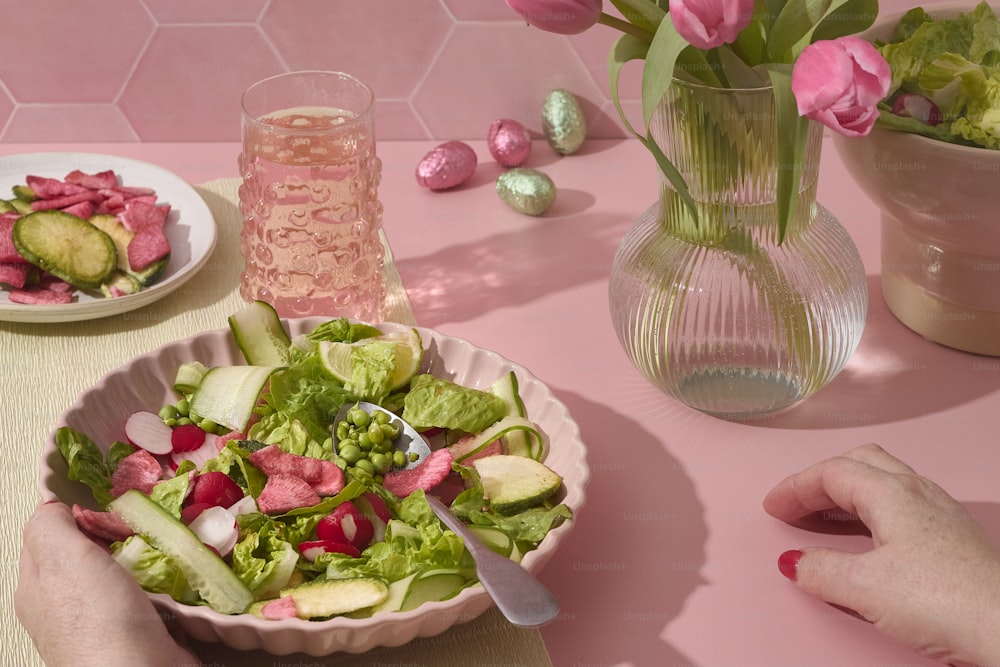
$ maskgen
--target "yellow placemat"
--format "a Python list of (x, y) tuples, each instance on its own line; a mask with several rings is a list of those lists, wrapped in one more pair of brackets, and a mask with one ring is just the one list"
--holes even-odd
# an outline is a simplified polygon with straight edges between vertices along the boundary
[[(43, 664), (14, 615), (13, 604), (22, 528), (38, 502), (37, 488), (38, 464), (43, 443), (60, 415), (82, 391), (96, 383), (106, 373), (159, 346), (207, 330), (225, 328), (227, 316), (244, 304), (236, 290), (242, 265), (237, 238), (242, 221), (237, 206), (238, 179), (220, 179), (196, 188), (210, 207), (219, 229), (218, 245), (203, 270), (188, 283), (162, 300), (138, 310), (97, 320), (60, 324), (0, 323), (0, 376), (4, 385), (0, 395), (0, 491), (3, 501), (0, 529), (0, 666), (26, 667)], [(238, 652), (216, 644), (195, 645), (206, 664), (248, 667), (255, 665), (325, 665), (352, 666), (388, 664), (427, 666), (522, 665), (526, 667), (542, 667), (551, 665), (538, 631), (512, 628), (494, 608), (483, 615), (434, 638), (420, 639), (402, 647), (378, 649), (362, 655), (336, 654), (325, 659), (308, 656), (275, 656), (260, 652)], [(415, 324), (411, 307), (386, 242), (386, 279), (388, 295), (384, 320)]]

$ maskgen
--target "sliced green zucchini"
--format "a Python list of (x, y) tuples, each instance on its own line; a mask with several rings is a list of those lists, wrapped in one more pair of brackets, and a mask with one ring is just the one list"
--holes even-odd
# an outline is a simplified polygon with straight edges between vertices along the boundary
[(12, 193), (14, 197), (29, 204), (38, 199), (37, 195), (30, 186), (23, 184), (20, 184), (12, 186)]
[(110, 236), (82, 218), (60, 211), (45, 210), (24, 215), (15, 222), (12, 234), (14, 244), (19, 253), (30, 262), (75, 286), (86, 289), (99, 289), (117, 267), (117, 250)]
[(491, 508), (502, 514), (513, 514), (537, 505), (554, 494), (563, 484), (560, 476), (543, 464), (531, 458), (514, 455), (496, 455), (481, 458), (474, 461), (472, 465), (478, 473), (483, 486), (485, 496)]
[(381, 579), (364, 577), (362, 578), (334, 579), (309, 582), (293, 588), (288, 588), (281, 591), (281, 597), (291, 596), (294, 601), (298, 616), (303, 619), (322, 618), (353, 612), (375, 606), (384, 601), (388, 595), (388, 587)]

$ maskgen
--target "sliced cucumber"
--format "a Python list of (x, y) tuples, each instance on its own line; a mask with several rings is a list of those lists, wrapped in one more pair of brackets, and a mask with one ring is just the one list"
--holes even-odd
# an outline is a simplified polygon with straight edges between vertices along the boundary
[(248, 364), (262, 366), (272, 366), (276, 367), (287, 366), (290, 362), (289, 350), (291, 341), (276, 312), (270, 304), (262, 301), (254, 301), (241, 309), (228, 318), (229, 325), (237, 344)]
[[(540, 433), (536, 430), (518, 429), (507, 432), (503, 436), (507, 454), (526, 456), (539, 460), (544, 459), (544, 441)], [(507, 416), (526, 418), (526, 411), (522, 400), (519, 394), (517, 378), (513, 370), (492, 385), (490, 391), (504, 400), (508, 407)]]
[(252, 593), (230, 567), (215, 553), (203, 544), (199, 538), (186, 526), (153, 501), (137, 490), (130, 490), (109, 503), (109, 509), (115, 512), (136, 532), (155, 548), (173, 558), (191, 586), (212, 609), (224, 614), (238, 614), (244, 612), (253, 601)]
[(209, 369), (203, 363), (196, 361), (181, 364), (176, 373), (173, 388), (176, 392), (187, 395), (193, 394)]
[(141, 283), (132, 275), (116, 269), (101, 286), (101, 292), (107, 298), (138, 293), (142, 288)]
[(261, 392), (271, 374), (277, 369), (273, 367), (261, 366), (219, 366), (207, 371), (193, 394), (190, 404), (190, 409), (202, 417), (233, 430), (241, 432), (245, 430)]
[(524, 456), (534, 459), (541, 458), (543, 438), (537, 426), (532, 422), (521, 417), (505, 416), (473, 438), (463, 440), (450, 447), (454, 460), (460, 463), (478, 452), (497, 439), (503, 437), (509, 448), (510, 445), (509, 436), (513, 433), (519, 432), (529, 434), (524, 441), (534, 447), (524, 452), (508, 452), (512, 455)]
[(427, 602), (447, 600), (456, 595), (469, 583), (474, 574), (466, 570), (455, 568), (442, 568), (419, 573), (412, 581), (401, 605), (398, 611), (406, 611), (414, 609)]
[(475, 525), (470, 525), (466, 527), (485, 545), (495, 552), (505, 557), (510, 557), (515, 548), (515, 543), (509, 536), (498, 528), (493, 526)]
[(348, 613), (376, 606), (386, 599), (389, 591), (387, 586), (382, 580), (373, 578), (350, 578), (346, 579), (333, 579), (311, 582), (292, 588), (281, 590), (281, 597), (291, 596), (294, 601), (298, 616), (304, 619), (321, 618)]
[(75, 286), (86, 289), (99, 289), (117, 267), (118, 258), (114, 241), (106, 233), (79, 217), (61, 211), (45, 210), (24, 215), (15, 222), (12, 234), (14, 244), (19, 253), (30, 262)]
[(512, 455), (495, 455), (475, 460), (472, 465), (478, 473), (483, 486), (485, 496), (491, 507), (501, 514), (513, 514), (537, 505), (555, 493), (561, 487), (562, 481), (561, 477), (542, 463), (527, 457)]

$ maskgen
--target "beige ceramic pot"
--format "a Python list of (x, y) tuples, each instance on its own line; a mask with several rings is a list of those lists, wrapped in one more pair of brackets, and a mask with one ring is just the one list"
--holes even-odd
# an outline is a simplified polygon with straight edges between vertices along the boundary
[[(834, 144), (849, 172), (867, 195), (881, 210), (882, 295), (892, 313), (910, 329), (942, 345), (980, 354), (1000, 356), (1000, 162), (1000, 151), (955, 145), (920, 136), (876, 128), (866, 138), (835, 137)], [(863, 36), (869, 39), (889, 38), (901, 14), (883, 17)], [(972, 10), (973, 4), (942, 3), (928, 8), (929, 13), (939, 16)]]

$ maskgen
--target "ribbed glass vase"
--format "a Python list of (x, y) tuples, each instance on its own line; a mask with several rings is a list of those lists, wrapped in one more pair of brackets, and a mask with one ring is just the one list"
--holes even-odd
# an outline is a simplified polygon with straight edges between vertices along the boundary
[(779, 165), (773, 90), (714, 88), (675, 80), (655, 113), (651, 127), (653, 138), (685, 179), (699, 216), (697, 222), (679, 194), (661, 174), (659, 201), (643, 213), (623, 239), (615, 257), (609, 283), (610, 309), (618, 338), (634, 364), (652, 384), (694, 409), (733, 420), (775, 412), (796, 404), (829, 383), (845, 365), (859, 343), (866, 320), (868, 299), (865, 272), (854, 241), (830, 212), (815, 202), (823, 128), (811, 122), (805, 149), (798, 204), (780, 244), (775, 189)]

